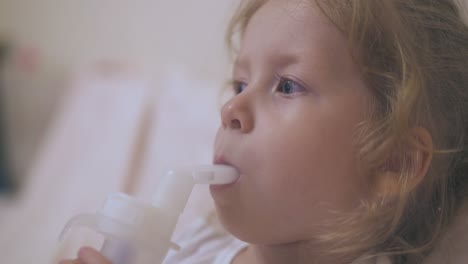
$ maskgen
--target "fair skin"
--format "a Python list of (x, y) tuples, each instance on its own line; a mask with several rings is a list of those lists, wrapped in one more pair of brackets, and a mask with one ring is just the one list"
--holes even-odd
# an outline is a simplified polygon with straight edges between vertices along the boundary
[(220, 220), (226, 229), (235, 236), (252, 245), (239, 256), (235, 263), (293, 263), (310, 263), (313, 259), (318, 263), (341, 263), (342, 260), (330, 259), (321, 253), (320, 245), (314, 238), (323, 230), (322, 226), (331, 221), (334, 216), (332, 212), (351, 212), (370, 196), (366, 180), (358, 172), (356, 166), (356, 149), (353, 143), (355, 128), (368, 118), (371, 96), (350, 53), (347, 40), (311, 1), (291, 1), (271, 0), (258, 10), (247, 27), (239, 55), (233, 72), (234, 85), (238, 93), (222, 108), (222, 125), (218, 132), (215, 147), (216, 161), (233, 165), (240, 171), (241, 177), (236, 183), (222, 188), (212, 188), (212, 194)]
[[(319, 243), (314, 239), (325, 224), (332, 220), (335, 212), (349, 212), (360, 206), (362, 200), (368, 199), (370, 194), (366, 179), (359, 174), (356, 167), (356, 151), (353, 132), (360, 123), (367, 120), (371, 96), (351, 56), (346, 38), (321, 12), (311, 1), (297, 0), (270, 0), (258, 10), (247, 27), (233, 74), (234, 88), (237, 94), (224, 105), (221, 112), (222, 124), (218, 132), (215, 144), (215, 163), (226, 163), (236, 167), (241, 174), (240, 180), (231, 185), (210, 188), (220, 221), (231, 234), (251, 244), (235, 260), (234, 264), (333, 263), (345, 263), (357, 256), (351, 256), (347, 259), (332, 259), (323, 254)], [(107, 264), (98, 253), (87, 248), (78, 262), (66, 261), (62, 263)]]

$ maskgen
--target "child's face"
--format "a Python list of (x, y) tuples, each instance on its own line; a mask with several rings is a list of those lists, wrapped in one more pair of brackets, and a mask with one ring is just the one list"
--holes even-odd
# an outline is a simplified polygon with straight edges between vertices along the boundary
[(367, 198), (368, 192), (365, 179), (357, 173), (355, 148), (353, 144), (353, 133), (357, 125), (368, 118), (370, 96), (349, 52), (346, 39), (311, 1), (291, 0), (271, 0), (258, 10), (247, 27), (233, 75), (239, 93), (224, 105), (222, 111), (222, 125), (219, 129), (215, 145), (215, 162), (231, 164), (240, 171), (241, 177), (236, 183), (225, 186), (210, 188), (221, 222), (232, 234), (248, 242), (258, 244), (279, 244), (311, 239), (318, 229), (316, 225), (326, 223), (333, 215), (329, 211), (348, 212), (359, 205), (361, 200)]

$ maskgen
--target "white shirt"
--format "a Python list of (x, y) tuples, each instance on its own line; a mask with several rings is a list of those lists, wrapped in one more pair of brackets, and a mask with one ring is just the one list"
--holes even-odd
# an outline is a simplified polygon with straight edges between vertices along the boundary
[[(236, 255), (248, 246), (248, 244), (239, 240), (207, 223), (206, 219), (198, 218), (192, 222), (191, 226), (187, 226), (185, 231), (178, 236), (174, 237), (174, 242), (182, 248), (178, 251), (171, 251), (165, 259), (163, 264), (231, 264)], [(378, 258), (363, 260), (356, 260), (351, 264), (391, 264), (390, 260), (385, 257), (378, 257)]]
[(187, 226), (185, 231), (178, 236), (174, 237), (174, 242), (182, 248), (178, 251), (170, 251), (162, 264), (231, 264), (231, 263), (237, 254), (249, 245), (217, 229), (213, 226), (207, 223), (206, 219), (198, 218), (192, 222), (191, 226)]

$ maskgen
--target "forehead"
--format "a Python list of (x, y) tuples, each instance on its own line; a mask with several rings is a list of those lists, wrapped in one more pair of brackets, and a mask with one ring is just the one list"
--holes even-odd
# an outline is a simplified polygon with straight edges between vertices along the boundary
[(252, 17), (246, 29), (238, 58), (237, 65), (243, 65), (247, 60), (264, 59), (268, 59), (270, 63), (316, 63), (320, 62), (320, 67), (332, 67), (343, 66), (343, 60), (349, 60), (350, 56), (346, 38), (326, 16), (322, 12), (313, 0), (270, 0), (265, 3)]

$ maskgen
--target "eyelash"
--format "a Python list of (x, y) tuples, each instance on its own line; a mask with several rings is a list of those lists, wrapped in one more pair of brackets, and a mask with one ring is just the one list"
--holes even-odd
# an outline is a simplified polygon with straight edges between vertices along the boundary
[[(305, 89), (302, 85), (295, 81), (287, 78), (281, 78), (276, 88), (276, 90), (280, 92), (285, 95), (289, 95), (301, 93), (305, 91)], [(294, 86), (289, 88), (293, 90), (294, 91), (289, 90), (288, 92), (284, 91), (280, 91), (280, 89), (284, 88), (283, 85), (285, 84), (289, 84), (291, 87), (291, 85)]]
[[(286, 95), (289, 95), (303, 92), (305, 89), (301, 84), (295, 81), (288, 78), (281, 77), (280, 79), (279, 77), (279, 81), (275, 88), (276, 91)], [(248, 84), (242, 81), (232, 81), (232, 85), (235, 95), (237, 95), (244, 91)], [(298, 91), (288, 92), (280, 91), (280, 90), (284, 84), (288, 84), (293, 85), (297, 88), (300, 90)]]
[[(237, 95), (241, 93), (247, 86), (248, 85), (244, 82), (240, 81), (232, 81), (232, 87), (235, 95)], [(239, 87), (242, 86), (243, 86), (244, 84), (244, 87)]]

